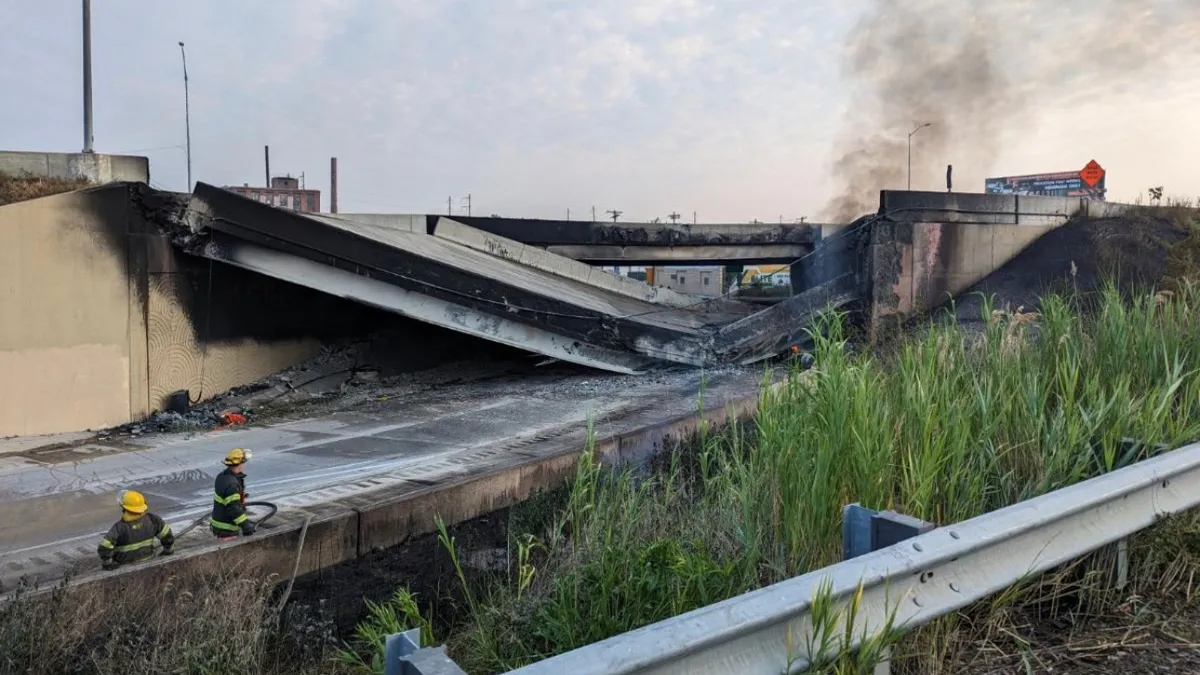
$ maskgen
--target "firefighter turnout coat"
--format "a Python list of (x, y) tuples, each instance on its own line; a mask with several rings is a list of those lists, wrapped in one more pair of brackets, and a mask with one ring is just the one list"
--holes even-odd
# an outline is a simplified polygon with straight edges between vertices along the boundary
[(174, 542), (174, 535), (169, 525), (154, 513), (148, 512), (140, 515), (125, 514), (120, 521), (116, 522), (101, 540), (98, 549), (98, 553), (103, 563), (107, 566), (114, 564), (120, 565), (144, 561), (154, 556), (154, 540), (160, 539), (164, 552), (171, 552)]
[(239, 533), (246, 535), (254, 533), (254, 525), (249, 521), (244, 502), (244, 476), (228, 467), (216, 477), (215, 484), (214, 504), (210, 520), (210, 526), (213, 534), (219, 537), (235, 536)]

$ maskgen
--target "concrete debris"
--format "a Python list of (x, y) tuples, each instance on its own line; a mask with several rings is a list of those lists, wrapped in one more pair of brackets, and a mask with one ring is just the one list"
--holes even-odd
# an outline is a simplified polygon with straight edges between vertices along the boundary
[(194, 408), (186, 414), (170, 411), (155, 412), (148, 420), (126, 424), (97, 433), (97, 439), (104, 440), (121, 436), (131, 436), (136, 437), (156, 433), (173, 433), (209, 430), (221, 425), (219, 414), (212, 410)]

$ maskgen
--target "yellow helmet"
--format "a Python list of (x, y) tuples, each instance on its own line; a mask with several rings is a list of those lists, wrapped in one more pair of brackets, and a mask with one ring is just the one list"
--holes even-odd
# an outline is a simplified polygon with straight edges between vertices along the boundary
[(141, 514), (146, 512), (148, 508), (145, 498), (141, 493), (131, 490), (122, 490), (118, 496), (118, 505), (125, 511), (136, 514)]
[(223, 461), (226, 466), (234, 466), (242, 464), (248, 461), (252, 458), (252, 454), (249, 449), (239, 448), (235, 448), (227, 454)]

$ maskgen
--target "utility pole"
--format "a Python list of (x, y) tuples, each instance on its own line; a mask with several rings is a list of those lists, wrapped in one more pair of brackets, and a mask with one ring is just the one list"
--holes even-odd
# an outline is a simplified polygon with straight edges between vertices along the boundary
[(592, 222), (596, 222), (596, 211), (594, 206), (593, 205), (591, 209), (592, 211)]
[(693, 213), (693, 225), (696, 225), (697, 221), (697, 214), (695, 210)]
[(83, 152), (89, 154), (93, 152), (93, 121), (92, 98), (91, 47), (91, 5), (90, 0), (83, 0), (82, 4), (83, 58), (83, 90), (84, 142)]
[(452, 196), (448, 196), (447, 201), (447, 216), (453, 216), (452, 205)]
[(269, 146), (264, 144), (264, 151), (265, 173), (266, 180), (264, 187), (271, 188), (271, 180), (269, 164)]
[(611, 216), (614, 223), (617, 222), (618, 218), (622, 215), (623, 212), (618, 210), (609, 210), (605, 212), (605, 213)]
[(185, 42), (179, 41), (178, 45), (180, 46), (183, 68), (183, 75), (185, 94), (185, 122), (186, 144), (187, 177), (188, 185), (187, 190), (189, 193), (192, 189), (191, 147), (190, 145), (190, 110), (188, 76), (186, 62)]
[(677, 212), (673, 212), (668, 215), (668, 217), (672, 222), (672, 224), (676, 224), (681, 216)]
[(469, 193), (463, 200), (468, 216), (472, 215), (471, 214), (471, 196)]
[(923, 128), (931, 126), (931, 123), (926, 122), (919, 125), (908, 134), (908, 151), (907, 184), (907, 189), (911, 192), (911, 174), (912, 152), (912, 136)]
[(566, 213), (566, 220), (570, 221), (570, 208), (567, 208)]

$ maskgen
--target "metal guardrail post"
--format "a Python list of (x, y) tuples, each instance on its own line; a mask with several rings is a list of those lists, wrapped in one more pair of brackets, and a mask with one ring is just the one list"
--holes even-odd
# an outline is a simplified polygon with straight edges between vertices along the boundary
[[(935, 529), (935, 524), (891, 511), (877, 511), (863, 507), (855, 502), (843, 507), (843, 560), (849, 560), (895, 544)], [(883, 659), (874, 667), (874, 675), (890, 675), (890, 646), (883, 651)]]
[(385, 639), (384, 662), (384, 675), (467, 675), (446, 655), (444, 646), (420, 648), (420, 628), (390, 635)]

